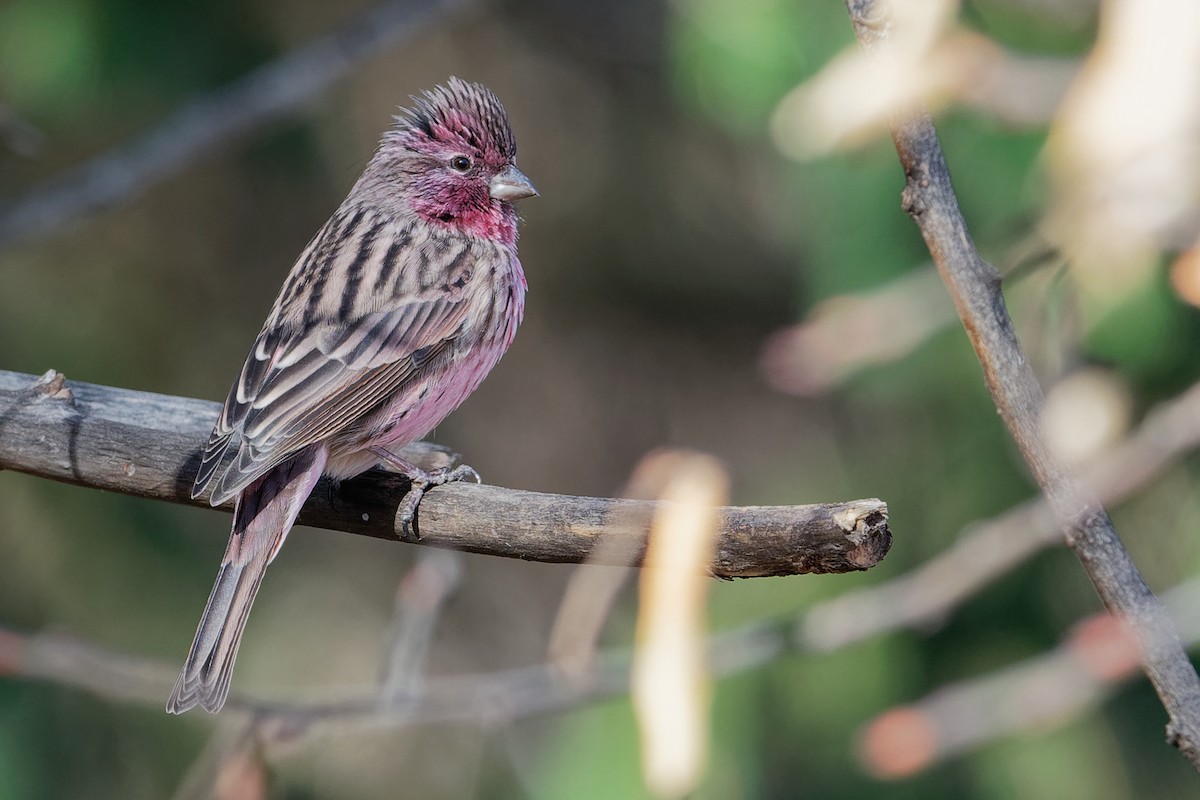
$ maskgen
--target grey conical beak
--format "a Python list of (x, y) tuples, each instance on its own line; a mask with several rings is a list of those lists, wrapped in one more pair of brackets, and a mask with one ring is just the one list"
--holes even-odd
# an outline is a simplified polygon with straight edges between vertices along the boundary
[(513, 165), (509, 165), (489, 181), (489, 193), (492, 198), (510, 202), (538, 195), (538, 192), (530, 180), (518, 169)]

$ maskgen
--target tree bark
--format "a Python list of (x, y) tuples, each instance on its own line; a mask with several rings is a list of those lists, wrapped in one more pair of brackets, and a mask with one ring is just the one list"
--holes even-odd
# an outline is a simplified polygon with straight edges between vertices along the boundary
[[(221, 407), (216, 403), (69, 381), (53, 370), (42, 377), (0, 371), (0, 467), (69, 483), (177, 503), (204, 506), (206, 502), (189, 495), (201, 452)], [(629, 545), (599, 549), (603, 552), (640, 554), (655, 502), (553, 495), (484, 485), (453, 483), (430, 490), (421, 503), (417, 519), (419, 544), (542, 562), (575, 563), (587, 560), (603, 537), (623, 537)], [(891, 543), (886, 504), (876, 498), (848, 502), (798, 506), (722, 508), (718, 550), (711, 572), (723, 578), (857, 571), (873, 567), (887, 554)], [(301, 512), (300, 524), (389, 539), (400, 539), (395, 511), (409, 484), (401, 475), (374, 470), (338, 485), (323, 478)], [(455, 463), (458, 456), (436, 445), (417, 443), (403, 452), (404, 457), (427, 468)]]

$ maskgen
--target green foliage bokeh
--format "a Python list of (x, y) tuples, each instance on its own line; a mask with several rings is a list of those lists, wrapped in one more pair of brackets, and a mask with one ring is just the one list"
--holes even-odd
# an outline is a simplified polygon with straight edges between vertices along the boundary
[[(497, 484), (576, 494), (612, 494), (644, 452), (665, 444), (711, 450), (731, 467), (735, 503), (787, 504), (877, 496), (889, 501), (896, 545), (884, 563), (867, 574), (749, 581), (712, 587), (710, 617), (715, 630), (798, 612), (814, 602), (900, 575), (952, 544), (966, 526), (1030, 497), (1034, 490), (997, 417), (962, 331), (951, 325), (901, 361), (863, 371), (824, 398), (794, 399), (771, 390), (756, 363), (765, 338), (831, 296), (872, 288), (928, 264), (922, 238), (900, 209), (901, 171), (885, 136), (862, 149), (796, 165), (775, 153), (766, 127), (778, 99), (853, 42), (842, 4), (699, 0), (654, 7), (502, 4), (437, 27), (369, 62), (290, 118), (228, 144), (126, 204), (0, 252), (0, 368), (39, 374), (52, 366), (79, 380), (213, 399), (222, 397), (290, 261), (348, 188), (396, 104), (449, 74), (489, 81), (510, 107), (526, 169), (544, 193), (526, 209), (521, 251), (530, 279), (529, 318), (512, 353), (472, 400), (437, 433)], [(714, 687), (712, 758), (698, 798), (1183, 797), (1194, 780), (1185, 761), (1161, 743), (1164, 714), (1143, 683), (1056, 729), (1001, 741), (896, 783), (870, 778), (854, 758), (858, 730), (881, 711), (1044, 652), (1098, 605), (1073, 558), (1053, 551), (984, 590), (936, 628), (884, 637), (834, 654), (792, 656)], [(6, 200), (149, 127), (175, 107), (342, 23), (349, 17), (313, 0), (200, 4), (138, 0), (11, 0), (0, 9), (0, 107), (42, 131), (42, 149), (31, 159), (0, 149), (0, 197)], [(182, 656), (218, 561), (226, 517), (67, 487), (8, 473), (0, 475), (0, 623), (25, 631), (66, 631), (110, 648), (176, 663)], [(627, 700), (613, 700), (557, 716), (479, 730), (453, 726), (355, 736), (275, 761), (277, 797), (425, 797), (642, 798), (634, 715)], [(291, 538), (255, 609), (235, 684), (273, 696), (375, 680), (396, 582), (412, 560), (411, 548), (305, 531)], [(0, 799), (168, 797), (202, 748), (209, 725), (51, 685), (0, 679)], [(429, 658), (432, 673), (457, 674), (538, 662), (568, 569), (472, 558)], [(1040, 160), (1046, 129), (1011, 130), (970, 111), (952, 110), (937, 120), (965, 215), (984, 254), (1000, 265), (1034, 225), (1045, 200)], [(1161, 279), (1128, 296), (1083, 331), (1076, 356), (1117, 370), (1141, 411), (1195, 380), (1197, 320)], [(1153, 585), (1163, 588), (1195, 571), (1200, 552), (1187, 541), (1196, 463), (1175, 467), (1154, 509), (1117, 508), (1117, 521)], [(962, 20), (1011, 47), (1042, 54), (1081, 54), (1091, 41), (1093, 20), (1065, 22), (994, 0), (966, 3)], [(615, 611), (605, 643), (628, 643), (634, 606), (632, 590)], [(1014, 297), (1017, 322), (1053, 313), (1054, 296)], [(628, 37), (628, 50), (610, 51), (611, 37)], [(1035, 360), (1051, 345), (1028, 342)]]

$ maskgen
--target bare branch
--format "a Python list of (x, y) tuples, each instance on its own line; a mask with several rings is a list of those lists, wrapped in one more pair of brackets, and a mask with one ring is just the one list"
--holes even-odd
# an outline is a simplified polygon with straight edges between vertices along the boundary
[[(260, 735), (277, 740), (287, 740), (324, 731), (448, 723), (493, 724), (557, 712), (629, 692), (631, 653), (625, 649), (603, 652), (586, 672), (566, 675), (549, 663), (487, 673), (431, 678), (385, 704), (381, 702), (379, 685), (370, 685), (323, 700), (287, 702), (257, 698), (234, 692), (225, 706), (225, 714), (251, 716)], [(170, 691), (177, 669), (170, 665), (110, 651), (75, 637), (49, 633), (23, 634), (0, 625), (0, 677), (41, 680), (78, 688), (103, 697), (161, 708), (162, 699)], [(793, 650), (787, 619), (752, 624), (711, 636), (708, 641), (709, 666), (714, 677), (724, 677), (764, 666)]]
[(784, 154), (803, 159), (858, 145), (889, 127), (894, 117), (913, 105), (921, 105), (938, 111), (958, 101), (1011, 126), (1043, 125), (1055, 114), (1082, 65), (1079, 60), (1029, 56), (1004, 48), (1000, 43), (958, 24), (957, 3), (946, 1), (897, 3), (887, 22), (890, 46), (885, 63), (874, 54), (851, 51), (836, 55), (816, 74), (788, 93), (776, 107), (771, 126), (775, 143)]
[[(839, 596), (811, 607), (798, 634), (808, 646), (821, 650), (834, 650), (892, 630), (929, 625), (950, 613), (957, 606), (1046, 547), (1062, 544), (1061, 529), (1045, 497), (1038, 496), (993, 518), (972, 524), (948, 550), (901, 576), (875, 586)], [(1120, 502), (1154, 479), (1188, 452), (1200, 446), (1200, 382), (1176, 398), (1154, 409), (1132, 435), (1094, 462), (1083, 474), (1083, 479), (1104, 503)]]
[(98, 157), (51, 179), (0, 210), (0, 245), (47, 232), (79, 216), (131, 199), (152, 184), (167, 178), (224, 142), (287, 114), (344, 75), (363, 60), (423, 30), (426, 26), (465, 4), (465, 0), (436, 0), (432, 3), (398, 0), (369, 9), (338, 31), (289, 52), (247, 74), (223, 88), (194, 98), (152, 129)]
[[(1200, 770), (1200, 682), (1161, 603), (1155, 598), (1125, 550), (1106, 511), (1079, 482), (1056, 462), (1046, 445), (1041, 430), (1042, 391), (1022, 351), (1004, 303), (999, 273), (976, 252), (957, 202), (936, 132), (928, 113), (918, 111), (893, 125), (893, 137), (907, 180), (902, 203), (917, 224), (949, 290), (983, 370), (987, 386), (1003, 420), (1049, 502), (1071, 545), (1106, 607), (1137, 631), (1141, 639), (1143, 667), (1169, 714), (1168, 738)], [(846, 0), (857, 37), (875, 58), (889, 57), (889, 26), (882, 5), (870, 0)]]
[[(1007, 736), (1059, 726), (1098, 704), (1138, 673), (1138, 642), (1135, 634), (1106, 612), (1081, 621), (1061, 645), (1051, 651), (981, 677), (942, 687), (911, 705), (890, 709), (869, 722), (862, 734), (860, 756), (869, 770), (882, 777), (895, 778), (909, 775), (952, 756)], [(1190, 646), (1200, 641), (1200, 617), (1193, 611), (1200, 596), (1200, 579), (1194, 578), (1164, 593), (1163, 599)]]
[[(816, 396), (834, 389), (848, 378), (871, 367), (900, 360), (958, 320), (935, 267), (929, 263), (877, 286), (860, 291), (833, 296), (821, 302), (800, 322), (778, 330), (767, 339), (760, 356), (760, 369), (767, 382), (778, 391), (805, 396)], [(1056, 252), (1035, 233), (1012, 246), (1001, 269), (1008, 279), (1060, 261)]]
[(928, 267), (905, 274), (886, 284), (864, 292), (839, 295), (822, 302), (803, 321), (778, 331), (769, 338), (763, 349), (760, 364), (764, 377), (776, 390), (803, 396), (816, 396), (829, 391), (852, 375), (868, 367), (897, 361), (957, 320), (934, 268)]
[[(220, 409), (215, 403), (68, 381), (52, 371), (39, 380), (24, 374), (0, 371), (0, 467), (79, 485), (179, 503), (204, 506), (204, 500), (192, 501), (190, 491), (202, 447)], [(422, 502), (417, 522), (421, 544), (500, 556), (555, 563), (579, 563), (589, 556), (602, 535), (627, 539), (640, 558), (654, 502), (554, 495), (456, 482), (432, 490)], [(713, 573), (720, 577), (750, 577), (863, 570), (875, 565), (886, 555), (891, 543), (886, 504), (876, 498), (849, 502), (806, 506), (727, 507), (720, 510), (719, 540)], [(300, 516), (301, 524), (398, 540), (397, 507), (408, 486), (404, 477), (376, 470), (336, 486), (326, 481), (316, 488)], [(448, 450), (420, 443), (405, 452), (405, 457), (427, 466), (447, 463)]]
[(387, 704), (412, 691), (423, 679), (424, 663), (435, 633), (436, 625), (445, 604), (454, 593), (463, 572), (462, 555), (451, 551), (428, 549), (422, 551), (415, 563), (403, 577), (397, 590), (390, 642), (380, 681), (381, 702)]
[(264, 755), (256, 720), (241, 720), (237, 726), (217, 727), (193, 764), (188, 768), (180, 785), (172, 796), (172, 800), (257, 800), (268, 797), (269, 783)]

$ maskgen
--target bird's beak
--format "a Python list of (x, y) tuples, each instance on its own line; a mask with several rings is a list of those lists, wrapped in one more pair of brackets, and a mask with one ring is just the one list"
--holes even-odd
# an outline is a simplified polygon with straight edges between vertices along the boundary
[(538, 192), (530, 180), (518, 169), (513, 165), (509, 165), (489, 181), (489, 193), (492, 198), (510, 202), (538, 195)]

